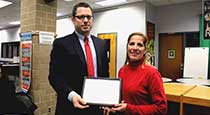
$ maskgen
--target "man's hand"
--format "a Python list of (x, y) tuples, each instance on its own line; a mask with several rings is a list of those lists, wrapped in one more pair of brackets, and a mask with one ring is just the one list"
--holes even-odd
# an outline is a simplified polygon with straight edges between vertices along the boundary
[(72, 98), (72, 102), (75, 108), (84, 109), (89, 107), (90, 106), (85, 104), (87, 104), (85, 100), (81, 98), (82, 97), (78, 95), (74, 95)]

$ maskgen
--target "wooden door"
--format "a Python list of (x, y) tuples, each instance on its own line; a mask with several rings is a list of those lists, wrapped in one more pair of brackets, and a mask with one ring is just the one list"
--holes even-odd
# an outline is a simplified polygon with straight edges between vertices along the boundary
[(183, 34), (160, 34), (159, 41), (159, 69), (162, 76), (165, 77), (170, 78), (174, 80), (178, 78), (182, 77), (183, 73), (183, 38)]
[(109, 74), (110, 78), (115, 78), (116, 76), (116, 47), (117, 47), (116, 45), (117, 33), (102, 33), (98, 34), (98, 37), (107, 41), (109, 46), (107, 53), (108, 53), (109, 59)]

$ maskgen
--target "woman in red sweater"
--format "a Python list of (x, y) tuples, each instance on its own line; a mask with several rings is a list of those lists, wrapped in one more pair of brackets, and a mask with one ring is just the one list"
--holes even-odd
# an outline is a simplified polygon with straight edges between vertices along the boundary
[(161, 76), (157, 69), (154, 67), (145, 63), (145, 55), (146, 51), (147, 37), (145, 36), (141, 33), (132, 33), (129, 37), (127, 43), (127, 55), (125, 64), (119, 71), (119, 76), (122, 80), (122, 99), (123, 101), (119, 104), (113, 105), (115, 106), (110, 109), (105, 109), (104, 113), (107, 115), (112, 111), (113, 112), (119, 112), (123, 114), (124, 115), (165, 115), (167, 111), (167, 101), (163, 86), (163, 82), (162, 81)]

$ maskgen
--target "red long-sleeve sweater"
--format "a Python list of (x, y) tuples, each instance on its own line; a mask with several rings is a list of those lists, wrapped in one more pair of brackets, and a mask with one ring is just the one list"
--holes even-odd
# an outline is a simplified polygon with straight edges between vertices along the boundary
[(128, 65), (122, 67), (119, 72), (119, 76), (122, 80), (122, 100), (124, 100), (127, 105), (124, 115), (165, 115), (167, 111), (167, 101), (163, 86), (163, 82), (162, 81), (161, 76), (157, 69), (152, 66), (144, 64), (145, 65), (140, 65), (134, 69), (132, 68)]

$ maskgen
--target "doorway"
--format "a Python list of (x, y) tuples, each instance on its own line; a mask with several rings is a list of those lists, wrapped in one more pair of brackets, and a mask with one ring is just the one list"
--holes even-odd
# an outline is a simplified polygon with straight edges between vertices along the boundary
[(108, 54), (109, 62), (109, 74), (110, 78), (116, 78), (116, 47), (117, 47), (116, 45), (117, 33), (100, 33), (99, 32), (98, 37), (104, 40), (106, 40), (106, 41), (108, 45), (107, 54)]
[(181, 77), (183, 72), (183, 66), (182, 68), (183, 62), (183, 34), (179, 33), (177, 34), (160, 34), (159, 41), (159, 68), (160, 72), (163, 77), (172, 78), (170, 79), (174, 80)]
[(163, 77), (171, 78), (174, 82), (176, 78), (181, 78), (183, 77), (184, 59), (184, 51), (185, 47), (199, 47), (199, 32), (185, 32), (181, 33), (176, 33), (170, 34), (162, 33), (164, 34), (159, 34), (159, 70)]

